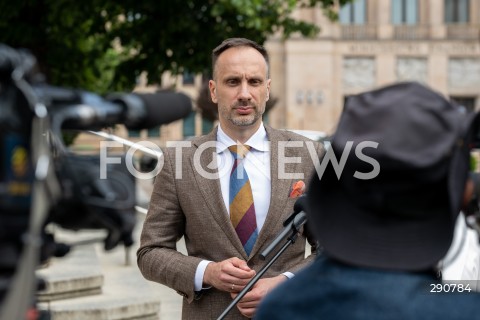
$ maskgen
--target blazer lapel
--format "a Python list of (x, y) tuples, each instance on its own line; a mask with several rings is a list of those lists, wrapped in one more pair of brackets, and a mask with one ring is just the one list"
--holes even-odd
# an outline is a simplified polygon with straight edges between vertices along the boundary
[[(283, 212), (287, 203), (291, 180), (289, 179), (279, 179), (278, 174), (278, 146), (280, 141), (285, 141), (285, 137), (280, 132), (269, 127), (265, 126), (270, 144), (271, 184), (271, 195), (270, 204), (266, 219), (255, 244), (250, 255), (251, 258), (256, 254), (268, 238), (269, 230), (281, 230), (282, 219), (278, 219), (279, 213)], [(286, 148), (286, 156), (290, 156), (289, 152), (287, 152), (293, 148)]]
[[(207, 172), (209, 176), (215, 177), (216, 178), (206, 177), (199, 173), (196, 167), (199, 165), (194, 162), (198, 161), (195, 156), (191, 158), (191, 163), (198, 186), (210, 210), (210, 213), (236, 249), (246, 260), (247, 258), (246, 253), (229, 218), (229, 216), (223, 200), (220, 183), (218, 176), (218, 169), (212, 170), (207, 169), (213, 164), (213, 168), (217, 168), (216, 151), (214, 147), (202, 150), (199, 160), (201, 168)], [(215, 128), (211, 133), (194, 141), (193, 144), (196, 147), (195, 151), (198, 151), (204, 143), (209, 143), (216, 142), (217, 128)]]

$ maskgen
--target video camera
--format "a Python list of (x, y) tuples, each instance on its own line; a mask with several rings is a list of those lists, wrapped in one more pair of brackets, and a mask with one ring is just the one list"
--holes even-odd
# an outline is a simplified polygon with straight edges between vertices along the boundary
[(128, 94), (114, 93), (105, 97), (83, 90), (54, 87), (46, 84), (41, 74), (35, 72), (36, 59), (26, 51), (19, 50), (0, 44), (0, 257), (0, 319), (23, 319), (33, 302), (33, 295), (36, 290), (35, 269), (41, 261), (51, 256), (61, 256), (67, 253), (68, 249), (55, 242), (53, 236), (45, 231), (46, 224), (53, 223), (70, 230), (91, 229), (105, 229), (108, 234), (104, 242), (106, 251), (122, 243), (127, 247), (133, 243), (132, 232), (135, 225), (135, 178), (126, 170), (125, 159), (118, 165), (108, 165), (107, 179), (100, 179), (100, 164), (98, 155), (82, 156), (69, 152), (63, 143), (62, 129), (94, 130), (123, 123), (127, 128), (135, 130), (154, 127), (180, 119), (188, 115), (193, 110), (190, 98), (180, 93), (162, 92), (151, 94)]

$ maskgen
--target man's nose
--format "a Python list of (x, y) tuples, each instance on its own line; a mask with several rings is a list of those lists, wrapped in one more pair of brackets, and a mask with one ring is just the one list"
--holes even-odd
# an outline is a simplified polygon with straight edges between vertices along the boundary
[(245, 81), (246, 82), (242, 82), (241, 87), (240, 85), (239, 100), (250, 100), (251, 98), (250, 88), (249, 87), (247, 82)]

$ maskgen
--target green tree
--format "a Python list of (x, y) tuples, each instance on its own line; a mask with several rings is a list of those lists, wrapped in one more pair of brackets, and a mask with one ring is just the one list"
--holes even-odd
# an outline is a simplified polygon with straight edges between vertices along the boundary
[(128, 90), (134, 87), (141, 72), (148, 72), (148, 83), (160, 83), (162, 73), (169, 71), (176, 75), (185, 72), (209, 72), (211, 49), (225, 38), (239, 36), (250, 38), (262, 44), (273, 33), (280, 32), (285, 38), (297, 32), (305, 36), (313, 36), (320, 31), (317, 26), (293, 19), (290, 15), (295, 8), (321, 6), (329, 17), (335, 18), (334, 2), (345, 3), (350, 0), (306, 0), (302, 1), (286, 0), (188, 0), (182, 1), (168, 0), (84, 0), (80, 1), (60, 0), (19, 0), (0, 2), (0, 42), (15, 47), (27, 48), (37, 57), (41, 71), (46, 75), (49, 83), (62, 86), (78, 87), (101, 93), (116, 90)]

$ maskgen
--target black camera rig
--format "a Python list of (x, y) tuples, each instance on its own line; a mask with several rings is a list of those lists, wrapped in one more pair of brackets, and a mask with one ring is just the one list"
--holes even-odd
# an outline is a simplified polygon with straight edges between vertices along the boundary
[[(108, 164), (106, 180), (100, 177), (99, 155), (84, 156), (69, 152), (62, 141), (62, 129), (94, 130), (120, 123), (134, 129), (147, 128), (181, 119), (192, 111), (191, 99), (182, 94), (169, 92), (156, 94), (112, 94), (105, 98), (96, 94), (80, 90), (49, 86), (35, 70), (36, 62), (34, 57), (26, 51), (19, 50), (0, 44), (0, 257), (0, 319), (24, 319), (29, 309), (35, 309), (34, 295), (37, 290), (36, 268), (45, 258), (65, 255), (69, 250), (56, 242), (53, 236), (45, 231), (46, 224), (53, 223), (69, 230), (100, 229), (108, 231), (103, 245), (107, 251), (120, 244), (130, 246), (133, 242), (132, 234), (135, 223), (135, 179), (127, 170), (124, 158), (121, 164)], [(167, 106), (159, 109), (162, 103)]]

